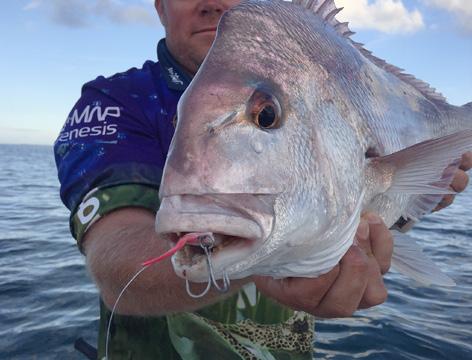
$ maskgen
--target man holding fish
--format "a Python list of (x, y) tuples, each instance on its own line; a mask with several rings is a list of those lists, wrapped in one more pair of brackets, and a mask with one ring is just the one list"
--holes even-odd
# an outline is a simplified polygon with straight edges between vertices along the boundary
[[(215, 38), (217, 25), (223, 13), (241, 2), (236, 0), (156, 0), (155, 5), (167, 37), (158, 43), (158, 62), (146, 62), (141, 69), (134, 69), (106, 78), (100, 77), (84, 86), (81, 98), (72, 111), (54, 146), (61, 184), (61, 197), (71, 211), (71, 230), (87, 260), (87, 265), (99, 288), (104, 304), (111, 310), (122, 289), (144, 261), (164, 253), (181, 237), (189, 236), (190, 230), (183, 229), (173, 236), (155, 234), (155, 214), (159, 208), (158, 193), (165, 161), (174, 131), (178, 101), (201, 65)], [(229, 294), (223, 295), (214, 289), (197, 299), (188, 295), (203, 291), (207, 284), (185, 283), (185, 270), (177, 276), (170, 259), (148, 267), (129, 287), (116, 307), (120, 315), (113, 320), (110, 345), (110, 358), (163, 359), (216, 359), (283, 358), (311, 359), (312, 320), (302, 312), (322, 317), (350, 316), (358, 309), (368, 308), (383, 303), (388, 296), (382, 277), (389, 269), (393, 250), (392, 235), (382, 219), (372, 212), (365, 212), (358, 223), (354, 242), (333, 269), (315, 278), (291, 276), (277, 279), (270, 276), (253, 275), (232, 280)], [(460, 192), (467, 186), (468, 178), (465, 172), (472, 167), (472, 157), (469, 153), (464, 156), (451, 184), (453, 191)], [(99, 352), (105, 354), (105, 334), (109, 310), (102, 307)], [(454, 195), (446, 195), (436, 208), (438, 210), (452, 203)], [(206, 266), (210, 267), (210, 255), (204, 246), (197, 257), (207, 258)], [(182, 252), (193, 261), (195, 256), (186, 245)], [(217, 236), (212, 245), (224, 246), (228, 239), (219, 241)], [(259, 292), (250, 287), (254, 282)], [(231, 56), (245, 56), (237, 53)]]

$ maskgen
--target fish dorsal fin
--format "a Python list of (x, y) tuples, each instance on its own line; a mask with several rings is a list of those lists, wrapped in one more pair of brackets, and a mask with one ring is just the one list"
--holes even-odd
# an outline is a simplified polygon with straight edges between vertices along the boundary
[(370, 51), (364, 48), (364, 44), (359, 43), (352, 40), (351, 37), (356, 32), (351, 31), (347, 22), (341, 22), (336, 19), (336, 15), (344, 8), (337, 8), (334, 0), (292, 0), (292, 3), (299, 5), (313, 12), (320, 17), (327, 23), (334, 27), (335, 30), (342, 36), (350, 41), (361, 53), (365, 57), (377, 66), (386, 71), (394, 75), (404, 82), (412, 86), (428, 99), (437, 102), (447, 102), (446, 98), (427, 83), (414, 77), (413, 75), (405, 73), (403, 69), (390, 64), (384, 60), (377, 57)]
[[(336, 28), (339, 24), (343, 24), (342, 29), (338, 28), (337, 29), (340, 34), (349, 37), (352, 33), (348, 27), (348, 23), (341, 23), (334, 17), (344, 8), (338, 8), (333, 0), (292, 0), (293, 3), (301, 6), (313, 12), (329, 23)], [(351, 33), (348, 35), (344, 35), (347, 33)]]

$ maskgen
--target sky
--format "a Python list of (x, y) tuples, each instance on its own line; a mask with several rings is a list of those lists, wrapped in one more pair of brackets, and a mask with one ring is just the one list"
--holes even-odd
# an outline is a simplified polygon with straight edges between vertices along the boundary
[[(133, 67), (140, 67), (147, 59), (156, 60), (156, 45), (158, 40), (164, 36), (164, 30), (160, 24), (151, 0), (3, 0), (0, 15), (0, 43), (1, 47), (0, 68), (0, 143), (52, 144), (72, 107), (79, 98), (81, 86), (99, 75), (109, 76)], [(337, 5), (345, 7), (337, 18), (350, 22), (351, 28), (357, 33), (352, 37), (356, 41), (361, 42), (376, 55), (429, 83), (443, 93), (452, 104), (459, 105), (472, 101), (472, 0), (336, 0)]]

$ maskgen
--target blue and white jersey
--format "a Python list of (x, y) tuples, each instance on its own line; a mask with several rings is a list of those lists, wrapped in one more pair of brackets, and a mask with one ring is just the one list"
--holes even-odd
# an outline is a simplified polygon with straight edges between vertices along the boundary
[[(59, 178), (61, 185), (61, 199), (72, 212), (71, 223), (74, 236), (82, 235), (95, 216), (125, 206), (142, 206), (154, 209), (158, 207), (157, 194), (151, 205), (150, 195), (146, 196), (146, 204), (136, 193), (138, 189), (157, 192), (169, 146), (174, 132), (177, 102), (191, 80), (182, 70), (170, 55), (163, 39), (158, 44), (158, 62), (147, 61), (140, 69), (134, 68), (107, 78), (101, 76), (83, 86), (82, 95), (71, 111), (55, 143), (54, 149)], [(131, 198), (122, 195), (129, 193), (130, 186), (135, 195)], [(111, 196), (113, 198), (104, 209), (103, 201)], [(91, 194), (98, 199), (92, 201)], [(108, 193), (105, 197), (103, 191)]]

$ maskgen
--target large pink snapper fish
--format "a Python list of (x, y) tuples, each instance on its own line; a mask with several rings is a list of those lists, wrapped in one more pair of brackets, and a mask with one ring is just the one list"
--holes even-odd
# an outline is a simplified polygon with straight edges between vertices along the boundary
[[(378, 213), (389, 227), (400, 220), (417, 220), (433, 209), (444, 195), (450, 193), (449, 186), (462, 154), (472, 148), (472, 103), (461, 107), (452, 106), (425, 83), (378, 58), (350, 39), (351, 31), (334, 17), (339, 11), (332, 0), (262, 1), (251, 0), (229, 10), (222, 16), (213, 47), (178, 105), (178, 123), (165, 168), (160, 191), (161, 205), (156, 217), (156, 230), (174, 242), (185, 232), (212, 232), (216, 242), (211, 254), (215, 277), (241, 278), (254, 274), (278, 277), (316, 277), (331, 270), (351, 246), (363, 211), (369, 210)], [(400, 270), (423, 282), (450, 285), (454, 283), (426, 259), (414, 242), (405, 236), (396, 236), (394, 261)], [(186, 245), (172, 257), (176, 274), (191, 281), (202, 282), (208, 279), (207, 261), (201, 247)]]

